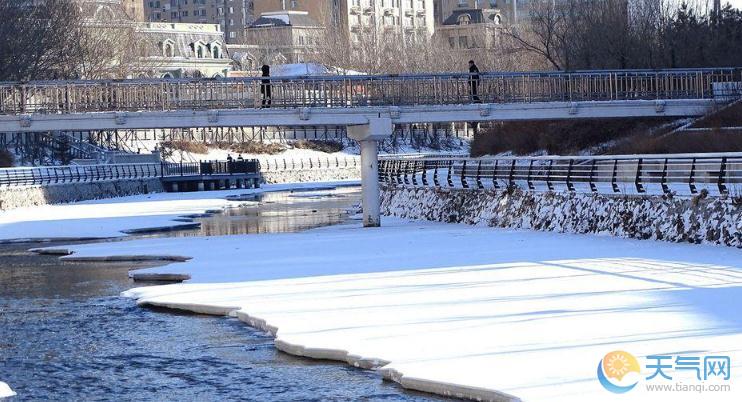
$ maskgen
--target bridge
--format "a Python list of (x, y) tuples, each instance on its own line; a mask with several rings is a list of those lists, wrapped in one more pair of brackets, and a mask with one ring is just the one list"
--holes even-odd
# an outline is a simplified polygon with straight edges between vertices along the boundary
[[(741, 96), (742, 69), (736, 68), (717, 69), (621, 70), (564, 72), (481, 73), (475, 82), (469, 74), (436, 74), (270, 78), (271, 96), (269, 108), (261, 94), (262, 78), (90, 81), (59, 81), (16, 83), (0, 83), (0, 132), (69, 131), (163, 128), (273, 126), (348, 126), (348, 136), (359, 141), (361, 145), (364, 221), (365, 226), (379, 226), (378, 141), (391, 135), (394, 124), (584, 118), (700, 116), (706, 113), (717, 104)], [(472, 93), (472, 82), (476, 83), (476, 93)]]

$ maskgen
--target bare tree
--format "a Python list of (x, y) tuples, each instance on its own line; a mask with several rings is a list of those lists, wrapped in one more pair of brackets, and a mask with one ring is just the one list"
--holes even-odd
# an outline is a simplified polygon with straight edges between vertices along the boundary
[(0, 1), (0, 13), (3, 17), (3, 22), (0, 26), (0, 80), (19, 80), (64, 78), (76, 76), (75, 53), (78, 28), (82, 22), (79, 8), (74, 0), (41, 0), (36, 2), (16, 1)]

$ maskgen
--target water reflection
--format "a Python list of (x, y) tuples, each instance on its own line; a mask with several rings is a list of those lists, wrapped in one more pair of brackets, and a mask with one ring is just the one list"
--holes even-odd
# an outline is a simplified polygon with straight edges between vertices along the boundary
[(202, 225), (199, 229), (194, 229), (171, 232), (165, 235), (178, 237), (187, 236), (209, 236), (268, 233), (296, 232), (340, 223), (356, 212), (354, 207), (360, 202), (361, 193), (358, 187), (329, 190), (282, 192), (271, 192), (240, 198), (246, 204), (241, 207), (228, 209), (221, 213), (208, 217), (194, 219)]

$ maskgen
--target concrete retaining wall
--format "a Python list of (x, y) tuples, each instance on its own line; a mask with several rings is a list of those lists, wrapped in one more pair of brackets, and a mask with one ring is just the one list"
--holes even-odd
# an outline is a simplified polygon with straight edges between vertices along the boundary
[(90, 183), (80, 183), (58, 184), (45, 186), (10, 188), (0, 190), (0, 210), (7, 210), (16, 208), (36, 206), (50, 204), (66, 203), (85, 200), (109, 198), (148, 193), (153, 192), (164, 192), (160, 179), (125, 180), (109, 181)]
[(272, 184), (279, 183), (306, 182), (331, 181), (335, 181), (353, 179), (360, 179), (360, 166), (355, 167), (325, 168), (318, 169), (265, 171), (261, 173), (266, 183)]
[(742, 248), (742, 206), (739, 199), (697, 196), (667, 198), (660, 196), (624, 196), (546, 192), (542, 193), (513, 189), (505, 191), (422, 188), (384, 185), (382, 189), (382, 214), (414, 219), (486, 225), (496, 227), (532, 229), (557, 232), (607, 234), (623, 237), (681, 242), (716, 244)]

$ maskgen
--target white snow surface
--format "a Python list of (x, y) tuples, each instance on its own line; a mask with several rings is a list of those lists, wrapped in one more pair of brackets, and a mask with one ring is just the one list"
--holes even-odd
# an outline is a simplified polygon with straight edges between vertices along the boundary
[[(607, 352), (624, 349), (641, 359), (643, 377), (650, 375), (645, 357), (652, 354), (705, 355), (718, 354), (731, 356), (732, 391), (702, 394), (707, 400), (741, 400), (742, 358), (742, 319), (737, 306), (742, 297), (742, 254), (737, 250), (720, 247), (631, 240), (603, 236), (545, 233), (437, 223), (409, 222), (388, 218), (379, 229), (362, 229), (357, 222), (299, 233), (153, 240), (69, 246), (76, 257), (153, 254), (193, 256), (191, 261), (143, 270), (148, 272), (187, 273), (194, 279), (189, 283), (132, 289), (124, 294), (142, 303), (213, 314), (232, 314), (251, 325), (273, 332), (278, 348), (297, 355), (335, 359), (366, 367), (381, 366), (381, 373), (409, 388), (492, 399), (513, 396), (527, 400), (559, 401), (698, 400), (698, 392), (652, 393), (643, 388), (656, 382), (644, 380), (628, 395), (614, 395), (603, 389), (596, 378), (596, 366)], [(664, 370), (684, 384), (693, 383), (693, 372)]]
[(219, 210), (244, 204), (244, 201), (229, 201), (226, 196), (303, 188), (330, 187), (337, 185), (347, 185), (355, 181), (345, 182), (268, 184), (258, 189), (240, 189), (204, 192), (168, 193), (157, 193), (71, 203), (22, 208), (0, 212), (0, 241), (32, 239), (75, 238), (105, 238), (122, 236), (124, 231), (139, 229), (174, 227), (192, 223), (179, 221), (183, 216), (203, 213), (208, 210)]
[(0, 382), (0, 398), (4, 398), (11, 397), (17, 395), (10, 387), (9, 385), (1, 381)]

